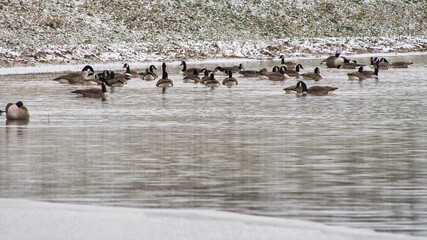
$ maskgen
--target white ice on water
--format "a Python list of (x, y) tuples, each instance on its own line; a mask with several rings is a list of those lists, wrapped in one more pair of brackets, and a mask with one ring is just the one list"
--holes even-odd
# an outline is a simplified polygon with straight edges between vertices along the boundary
[(332, 226), (306, 221), (254, 216), (210, 210), (180, 209), (145, 209), (64, 204), (11, 199), (0, 199), (0, 235), (2, 240), (25, 240), (74, 239), (78, 240), (91, 239), (116, 240), (120, 239), (181, 240), (231, 239), (235, 240), (240, 239), (315, 240), (414, 240), (423, 238), (404, 235), (381, 233), (364, 229), (354, 229), (346, 227)]

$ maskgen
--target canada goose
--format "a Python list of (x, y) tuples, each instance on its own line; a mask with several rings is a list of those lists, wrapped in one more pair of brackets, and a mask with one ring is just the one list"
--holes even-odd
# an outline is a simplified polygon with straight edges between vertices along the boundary
[(238, 81), (232, 76), (232, 71), (228, 71), (228, 77), (223, 80), (222, 83), (222, 84), (227, 86), (230, 87), (234, 85), (238, 85)]
[[(95, 79), (99, 79), (101, 76), (105, 78), (107, 76), (109, 76), (110, 72), (107, 70), (105, 70), (101, 72), (96, 74), (94, 77)], [(100, 81), (99, 84), (100, 85), (102, 81)]]
[(364, 70), (362, 68), (362, 73), (364, 74), (366, 78), (378, 78), (379, 68), (378, 64), (379, 66), (378, 62), (374, 67), (375, 69), (374, 71)]
[(205, 82), (209, 80), (210, 78), (209, 73), (212, 71), (207, 70), (205, 71), (204, 72), (204, 76), (201, 78), (200, 83), (205, 85)]
[(378, 65), (379, 70), (390, 70), (388, 69), (392, 66), (391, 65), (388, 61), (387, 59), (383, 58), (380, 59), (380, 60), (376, 62), (377, 67)]
[(207, 87), (213, 88), (212, 89), (216, 87), (220, 87), (220, 83), (214, 78), (214, 74), (212, 73), (211, 72), (209, 80), (206, 81), (205, 84)]
[(189, 74), (185, 76), (184, 75), (183, 82), (186, 83), (199, 83), (201, 79), (200, 78), (198, 75), (199, 73), (195, 68), (193, 71), (193, 74)]
[(280, 69), (278, 66), (274, 66), (276, 67), (273, 67), (273, 72), (264, 72), (260, 75), (259, 79), (267, 79), (273, 81), (282, 81), (286, 80), (290, 78), (285, 72), (286, 67), (285, 66), (281, 66)]
[(297, 89), (297, 86), (296, 85), (292, 85), (292, 86), (287, 87), (283, 89), (287, 94), (296, 93)]
[(349, 80), (360, 80), (358, 81), (364, 80), (366, 79), (366, 75), (363, 72), (363, 66), (360, 66), (358, 70), (358, 71), (350, 73), (347, 74)]
[(100, 77), (101, 82), (102, 80), (101, 89), (97, 88), (83, 89), (76, 90), (71, 92), (74, 93), (80, 94), (84, 97), (93, 98), (101, 98), (103, 102), (109, 98), (109, 93), (107, 92), (106, 85), (106, 81), (104, 77)]
[(89, 77), (89, 76), (94, 74), (94, 70), (93, 69), (90, 65), (86, 65), (81, 71), (82, 72), (76, 72), (63, 75), (60, 76), (54, 79), (52, 79), (61, 83), (75, 84), (88, 85), (93, 85), (97, 84), (93, 82)]
[(391, 67), (394, 68), (408, 68), (409, 65), (413, 64), (413, 62), (409, 62), (399, 61), (400, 62), (395, 62), (391, 63)]
[(120, 75), (116, 77), (116, 75), (114, 71), (111, 71), (108, 75), (104, 77), (105, 81), (108, 86), (115, 87), (123, 87), (125, 83), (126, 85), (127, 83), (126, 77), (125, 77), (122, 75)]
[(270, 73), (268, 70), (262, 71), (259, 72), (258, 79), (263, 80), (269, 80), (269, 76), (267, 75), (271, 75), (273, 73), (279, 72), (279, 68), (278, 66), (274, 66), (272, 69), (272, 70)]
[(356, 60), (348, 61), (350, 60), (344, 60), (344, 61), (343, 65), (338, 66), (337, 68), (348, 69), (355, 69), (356, 67), (365, 66), (364, 64), (358, 64)]
[(215, 68), (213, 72), (216, 76), (217, 75), (227, 76), (227, 74), (225, 72), (225, 68), (224, 68), (220, 66), (219, 66)]
[(185, 61), (181, 61), (180, 67), (181, 65), (182, 67), (182, 68), (181, 72), (184, 76), (192, 74), (194, 74), (194, 70), (198, 71), (197, 72), (197, 76), (202, 70), (201, 68), (187, 68), (187, 63)]
[(294, 77), (299, 78), (300, 76), (300, 69), (304, 69), (302, 65), (301, 64), (297, 64), (294, 71), (293, 69), (288, 70), (285, 66), (285, 73), (290, 77)]
[(310, 80), (318, 81), (322, 79), (322, 76), (320, 74), (320, 70), (317, 66), (314, 70), (314, 72), (305, 73), (300, 75), (303, 79)]
[(327, 58), (323, 60), (322, 59), (321, 65), (324, 62), (326, 62), (327, 67), (330, 68), (337, 68), (339, 66), (343, 65), (344, 61), (349, 59), (345, 58), (347, 57), (341, 56), (340, 57), (340, 53), (336, 52), (334, 56), (330, 56)]
[(150, 65), (150, 67), (145, 69), (145, 72), (143, 72), (139, 73), (140, 76), (142, 80), (151, 81), (152, 81), (158, 78), (158, 76), (155, 72), (154, 74), (154, 69), (158, 69), (153, 65)]
[(130, 70), (130, 68), (129, 64), (125, 63), (123, 67), (124, 68), (126, 68), (125, 76), (127, 79), (134, 78), (138, 78), (139, 76), (137, 72), (132, 70)]
[(262, 73), (265, 73), (269, 71), (265, 68), (262, 68), (262, 69), (258, 71), (256, 70), (245, 70), (239, 71), (239, 73), (242, 77), (251, 78), (259, 77)]
[(8, 103), (5, 108), (6, 115), (6, 119), (9, 120), (21, 120), (28, 121), (30, 117), (28, 110), (23, 104), (21, 101), (19, 101), (15, 103)]
[[(222, 68), (228, 71), (231, 71), (233, 73), (239, 72), (239, 71), (243, 70), (243, 66), (244, 65), (240, 64), (237, 66), (228, 67), (224, 67)], [(226, 73), (227, 75), (227, 72)]]
[(172, 80), (168, 78), (168, 73), (166, 71), (166, 65), (164, 62), (162, 65), (162, 78), (157, 81), (156, 86), (162, 88), (162, 94), (165, 94), (167, 88), (173, 87), (173, 82)]
[(291, 69), (295, 69), (297, 65), (295, 62), (289, 61), (285, 61), (285, 57), (284, 55), (280, 55), (280, 57), (279, 57), (281, 60), (281, 64), (286, 66), (287, 68)]
[(327, 86), (312, 86), (308, 88), (307, 89), (307, 85), (304, 82), (300, 81), (299, 81), (296, 86), (296, 92), (301, 94), (304, 95), (311, 94), (309, 95), (322, 96), (327, 95), (332, 92), (339, 88)]
[(370, 57), (370, 65), (373, 69), (374, 67), (379, 60), (378, 57)]

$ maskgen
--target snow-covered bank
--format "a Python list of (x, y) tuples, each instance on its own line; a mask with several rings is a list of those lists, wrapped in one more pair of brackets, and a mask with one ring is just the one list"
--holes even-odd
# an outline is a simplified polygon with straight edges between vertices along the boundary
[(392, 1), (376, 0), (354, 1), (337, 0), (303, 1), (288, 1), (268, 0), (264, 1), (220, 0), (199, 2), (194, 0), (118, 1), (65, 0), (60, 2), (51, 0), (35, 1), (22, 1), (12, 0), (0, 4), (0, 66), (30, 65), (44, 63), (53, 64), (107, 62), (118, 61), (122, 62), (173, 61), (192, 58), (199, 59), (238, 57), (261, 59), (276, 57), (282, 54), (297, 56), (308, 54), (329, 54), (339, 50), (344, 53), (393, 52), (403, 52), (426, 51), (427, 47), (425, 14), (427, 7), (426, 1), (408, 1), (400, 0)]
[(291, 220), (253, 216), (208, 210), (139, 209), (114, 207), (90, 206), (50, 203), (10, 199), (0, 199), (0, 235), (2, 239), (29, 239), (33, 240), (40, 239), (105, 239), (148, 239), (152, 240), (173, 239), (183, 239), (187, 240), (196, 239), (261, 239), (330, 240), (347, 239), (362, 240), (401, 239), (409, 240), (422, 238), (409, 236), (375, 232), (368, 230), (331, 226), (305, 221)]

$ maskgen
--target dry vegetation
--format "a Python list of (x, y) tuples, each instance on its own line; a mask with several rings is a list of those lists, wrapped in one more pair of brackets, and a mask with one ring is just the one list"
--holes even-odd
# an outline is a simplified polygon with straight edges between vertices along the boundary
[[(293, 1), (265, 0), (248, 1), (244, 0), (212, 0), (208, 1), (184, 0), (142, 0), (138, 1), (106, 0), (94, 1), (80, 0), (50, 1), (46, 0), (10, 1), (2, 0), (0, 4), (0, 65), (29, 64), (43, 62), (59, 63), (89, 61), (141, 61), (155, 59), (202, 58), (211, 57), (251, 57), (256, 58), (276, 56), (281, 53), (292, 53), (296, 51), (303, 53), (321, 53), (343, 49), (361, 52), (378, 51), (426, 51), (427, 23), (426, 19), (427, 1), (381, 0), (335, 1), (319, 0), (313, 1), (297, 0)], [(341, 46), (351, 41), (355, 46)]]

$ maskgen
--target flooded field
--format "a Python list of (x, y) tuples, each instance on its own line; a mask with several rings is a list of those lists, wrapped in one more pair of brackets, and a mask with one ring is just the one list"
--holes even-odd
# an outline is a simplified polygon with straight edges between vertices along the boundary
[[(23, 101), (31, 113), (30, 123), (24, 125), (6, 124), (4, 113), (0, 118), (0, 163), (0, 197), (72, 203), (145, 208), (190, 208), (215, 209), (257, 215), (310, 220), (329, 224), (427, 236), (427, 100), (427, 55), (398, 55), (387, 58), (391, 61), (406, 60), (415, 62), (407, 69), (392, 69), (379, 72), (379, 79), (368, 79), (361, 82), (348, 80), (346, 73), (357, 70), (329, 69), (319, 63), (321, 59), (295, 59), (304, 66), (303, 72), (311, 72), (318, 65), (324, 78), (320, 82), (305, 81), (308, 86), (325, 85), (339, 87), (333, 95), (299, 97), (293, 94), (285, 94), (282, 89), (298, 82), (295, 78), (280, 82), (276, 82), (235, 76), (240, 84), (229, 88), (223, 86), (213, 90), (200, 84), (183, 83), (178, 64), (170, 65), (168, 72), (175, 85), (164, 94), (151, 82), (133, 79), (122, 88), (115, 88), (107, 101), (77, 97), (71, 91), (85, 87), (65, 85), (51, 80), (60, 73), (13, 75), (0, 75), (0, 105), (2, 109), (9, 102)], [(237, 61), (233, 63), (190, 64), (194, 66), (212, 68), (221, 65), (236, 65), (240, 63), (247, 69), (273, 68), (280, 61)], [(358, 63), (369, 63), (369, 57), (358, 57)]]

